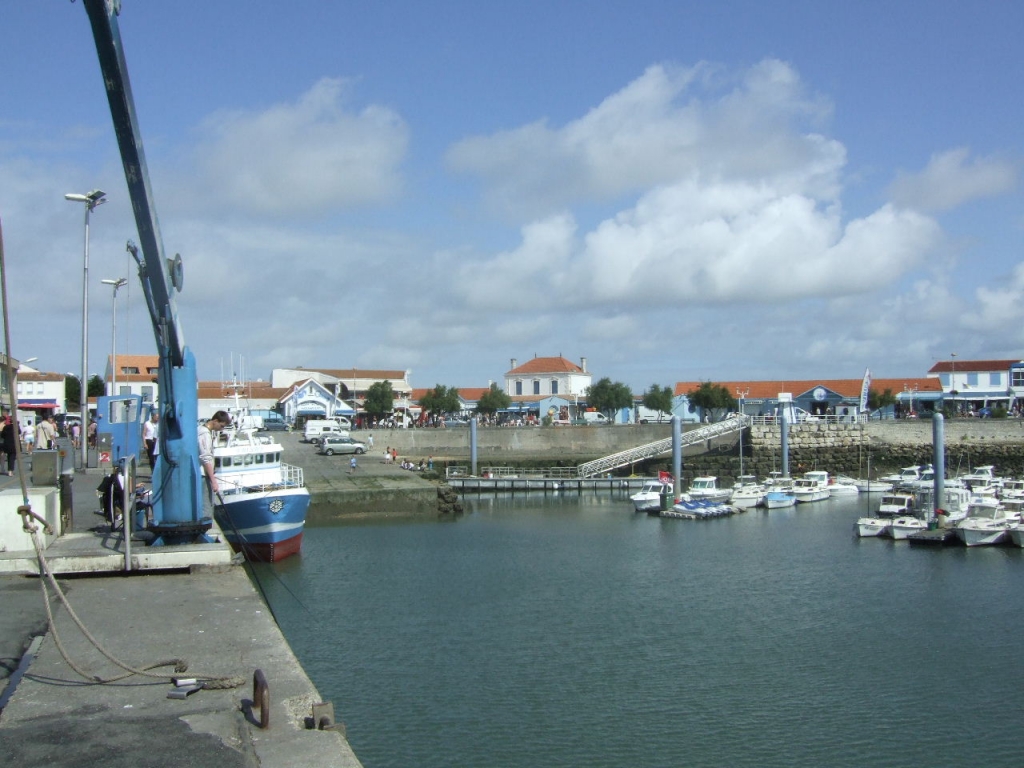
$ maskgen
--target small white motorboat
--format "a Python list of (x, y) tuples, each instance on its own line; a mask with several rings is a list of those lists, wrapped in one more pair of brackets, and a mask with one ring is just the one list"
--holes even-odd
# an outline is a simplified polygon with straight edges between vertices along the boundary
[(885, 537), (890, 535), (890, 527), (892, 520), (887, 518), (869, 517), (863, 517), (858, 519), (854, 527), (859, 537)]
[(637, 493), (631, 495), (630, 499), (633, 503), (635, 512), (647, 512), (660, 510), (661, 506), (661, 497), (663, 490), (667, 493), (671, 495), (671, 488), (665, 484), (659, 481), (647, 481)]

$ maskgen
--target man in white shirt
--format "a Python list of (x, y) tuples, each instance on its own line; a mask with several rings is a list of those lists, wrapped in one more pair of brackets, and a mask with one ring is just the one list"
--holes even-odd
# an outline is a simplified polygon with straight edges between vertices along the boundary
[(219, 487), (214, 471), (215, 471), (213, 451), (214, 437), (213, 433), (220, 431), (231, 424), (230, 416), (223, 410), (217, 412), (204, 424), (198, 427), (199, 459), (202, 471), (205, 478), (207, 491), (203, 497), (204, 514), (208, 517), (212, 517), (213, 501), (213, 496), (219, 493)]
[(156, 449), (159, 431), (159, 414), (154, 410), (151, 414), (150, 420), (146, 421), (143, 427), (142, 435), (147, 454), (148, 461), (152, 473), (155, 463)]

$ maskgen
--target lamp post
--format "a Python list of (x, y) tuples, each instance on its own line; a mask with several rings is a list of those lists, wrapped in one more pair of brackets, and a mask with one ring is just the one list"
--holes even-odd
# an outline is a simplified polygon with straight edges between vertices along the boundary
[[(743, 400), (749, 393), (749, 388), (745, 389), (736, 388), (737, 397), (738, 397), (739, 410), (740, 416), (744, 415), (743, 404)], [(742, 477), (744, 473), (743, 471), (744, 467), (743, 462), (744, 457), (743, 442), (743, 428), (741, 428), (739, 438), (740, 470), (740, 476)]]
[(112, 323), (112, 344), (111, 367), (111, 383), (110, 396), (117, 395), (116, 388), (116, 302), (117, 292), (119, 288), (127, 285), (128, 281), (125, 277), (116, 279), (102, 279), (100, 283), (112, 286), (113, 290)]
[(956, 415), (958, 411), (956, 400), (956, 396), (957, 392), (955, 388), (955, 364), (957, 353), (951, 353), (951, 366), (950, 389), (950, 393), (952, 401), (954, 415)]
[[(88, 370), (88, 280), (90, 215), (93, 209), (106, 202), (105, 193), (100, 190), (96, 189), (86, 194), (69, 193), (64, 195), (67, 201), (85, 203), (84, 232), (83, 290), (82, 337), (82, 345), (80, 411), (83, 435), (85, 434), (88, 421), (88, 397), (87, 392)], [(87, 441), (82, 439), (81, 450), (82, 470), (84, 471), (88, 463), (88, 450)]]

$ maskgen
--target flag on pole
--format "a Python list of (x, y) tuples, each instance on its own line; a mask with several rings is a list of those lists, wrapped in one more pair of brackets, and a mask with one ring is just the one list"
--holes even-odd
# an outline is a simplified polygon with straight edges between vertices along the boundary
[(864, 412), (868, 411), (868, 401), (871, 379), (870, 370), (866, 369), (862, 383), (860, 397), (860, 411)]
[(659, 482), (665, 485), (671, 485), (673, 482), (673, 477), (671, 473), (666, 471), (659, 471)]

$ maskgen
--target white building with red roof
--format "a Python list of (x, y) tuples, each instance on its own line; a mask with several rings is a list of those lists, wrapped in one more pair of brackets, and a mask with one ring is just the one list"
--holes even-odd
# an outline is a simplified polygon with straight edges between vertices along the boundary
[(592, 381), (592, 374), (587, 371), (587, 358), (581, 358), (580, 366), (561, 356), (555, 357), (535, 357), (520, 366), (516, 358), (512, 358), (509, 370), (505, 374), (505, 392), (513, 398), (522, 397), (537, 399), (553, 396), (557, 396), (571, 399), (575, 396), (584, 396)]

